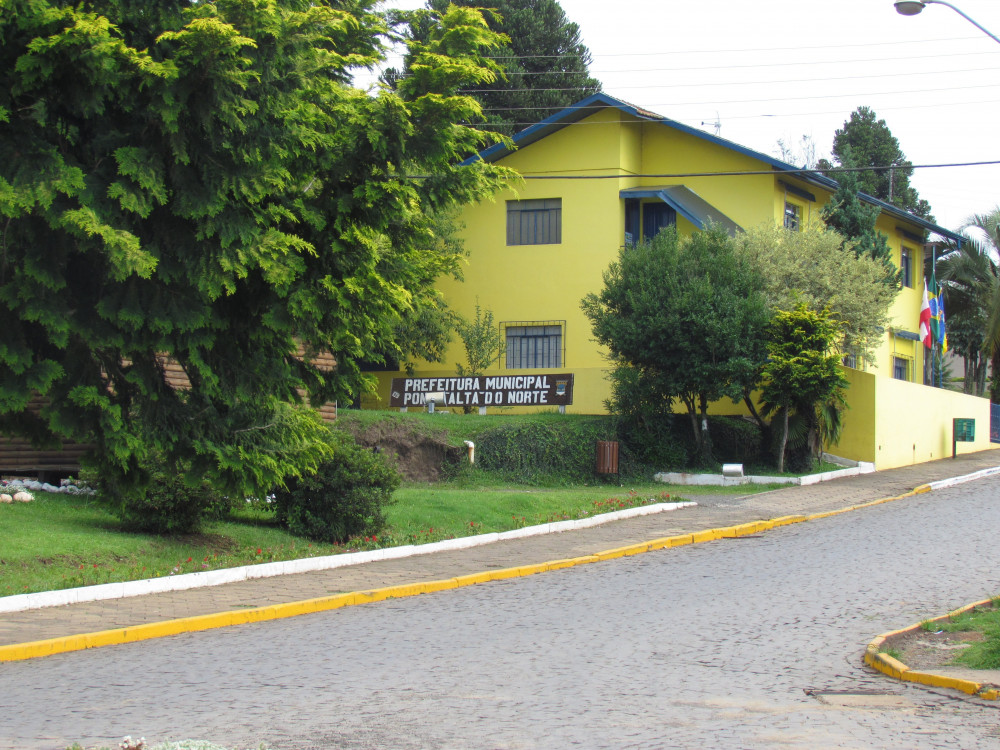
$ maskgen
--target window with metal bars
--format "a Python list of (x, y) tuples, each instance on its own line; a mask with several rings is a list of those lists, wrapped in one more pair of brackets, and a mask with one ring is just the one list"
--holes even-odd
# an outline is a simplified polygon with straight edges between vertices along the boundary
[(548, 199), (507, 201), (507, 245), (561, 244), (561, 198)]
[(508, 323), (504, 324), (506, 351), (505, 365), (509, 369), (530, 369), (559, 368), (564, 366), (564, 326), (563, 322), (547, 321), (543, 322)]

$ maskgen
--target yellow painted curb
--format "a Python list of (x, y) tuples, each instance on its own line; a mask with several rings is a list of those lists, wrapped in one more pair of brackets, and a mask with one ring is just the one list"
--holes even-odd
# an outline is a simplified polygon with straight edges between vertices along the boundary
[[(557, 570), (659, 550), (716, 540), (750, 535), (787, 525), (829, 517), (860, 508), (899, 499), (931, 490), (930, 485), (922, 485), (910, 493), (824, 513), (809, 515), (795, 515), (661, 538), (574, 558), (463, 575), (447, 579), (391, 586), (370, 590), (345, 593), (295, 602), (196, 616), (18, 644), (0, 645), (0, 662), (16, 661), (110, 645), (116, 645), (186, 633), (298, 616), (363, 604), (430, 593)], [(876, 652), (866, 655), (865, 659), (885, 656)]]
[[(878, 671), (895, 679), (940, 688), (954, 689), (987, 700), (1000, 700), (1000, 689), (978, 682), (911, 669), (906, 665), (882, 651), (883, 645), (893, 637), (909, 633), (920, 628), (922, 623), (881, 634), (871, 641), (866, 648), (864, 663)], [(935, 622), (947, 619), (977, 607), (992, 603), (992, 598), (966, 605), (944, 615), (922, 622)], [(918, 490), (925, 491), (918, 488), (912, 494), (918, 494)]]

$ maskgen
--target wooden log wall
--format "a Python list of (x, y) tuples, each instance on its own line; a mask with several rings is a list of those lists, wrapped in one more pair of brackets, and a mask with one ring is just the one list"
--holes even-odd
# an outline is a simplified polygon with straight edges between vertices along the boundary
[[(0, 474), (36, 475), (44, 481), (50, 481), (54, 478), (75, 475), (80, 469), (80, 457), (93, 446), (64, 440), (59, 448), (40, 450), (20, 438), (0, 436)], [(163, 359), (166, 380), (171, 387), (184, 390), (190, 387), (190, 382), (181, 365), (169, 357)], [(325, 422), (333, 422), (337, 416), (337, 402), (326, 402), (317, 409)], [(315, 359), (322, 369), (332, 370), (335, 365), (333, 356), (328, 354)], [(28, 407), (37, 413), (44, 403), (39, 397)], [(300, 395), (306, 395), (300, 390)]]

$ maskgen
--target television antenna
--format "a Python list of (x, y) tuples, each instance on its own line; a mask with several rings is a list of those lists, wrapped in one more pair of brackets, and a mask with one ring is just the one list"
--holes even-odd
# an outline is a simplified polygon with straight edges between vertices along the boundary
[(702, 127), (709, 125), (713, 127), (715, 132), (714, 134), (719, 137), (721, 130), (721, 120), (717, 111), (715, 122), (710, 122), (702, 121), (701, 124)]

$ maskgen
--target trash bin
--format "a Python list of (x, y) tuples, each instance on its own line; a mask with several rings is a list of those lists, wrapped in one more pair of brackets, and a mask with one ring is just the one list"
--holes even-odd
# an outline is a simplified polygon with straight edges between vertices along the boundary
[(618, 474), (619, 470), (618, 466), (619, 462), (619, 443), (616, 441), (597, 441), (596, 462), (596, 472), (599, 474)]

